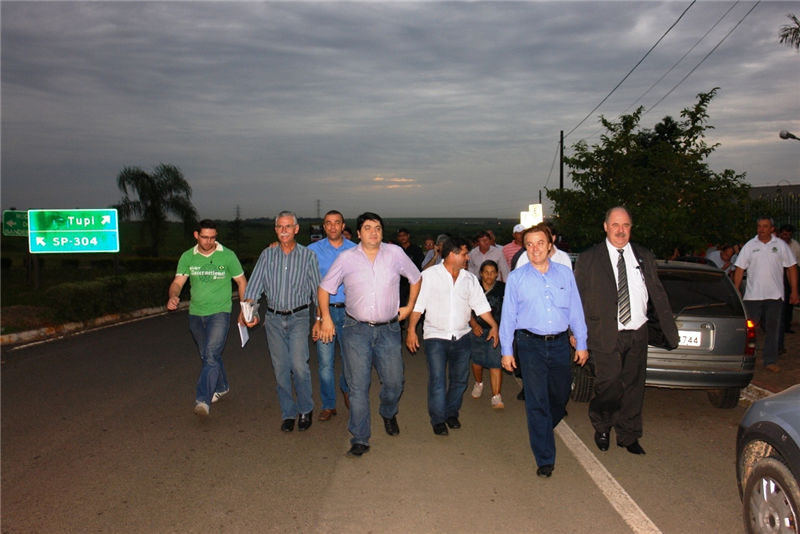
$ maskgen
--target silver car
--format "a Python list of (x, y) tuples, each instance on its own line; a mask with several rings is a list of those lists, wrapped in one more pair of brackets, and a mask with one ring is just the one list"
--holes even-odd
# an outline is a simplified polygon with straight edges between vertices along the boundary
[(743, 504), (743, 517), (747, 533), (796, 533), (800, 531), (800, 488), (797, 483), (800, 478), (800, 384), (780, 393), (754, 402), (742, 418), (737, 435), (737, 480)]
[[(738, 403), (742, 388), (747, 387), (753, 377), (755, 366), (755, 325), (748, 320), (741, 297), (725, 273), (713, 266), (682, 262), (657, 262), (658, 276), (668, 296), (680, 334), (680, 346), (670, 351), (652, 346), (648, 347), (646, 386), (686, 389), (705, 389), (712, 404), (719, 408), (734, 408)], [(589, 365), (582, 368), (574, 364), (571, 400), (578, 402), (588, 402), (593, 394), (594, 382), (593, 362), (590, 355)]]

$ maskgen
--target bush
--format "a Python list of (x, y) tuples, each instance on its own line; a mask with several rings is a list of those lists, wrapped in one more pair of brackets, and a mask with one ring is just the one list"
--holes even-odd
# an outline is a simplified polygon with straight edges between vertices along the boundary
[(79, 266), (79, 260), (75, 259), (62, 259), (61, 262), (61, 268), (77, 269)]
[[(170, 273), (149, 273), (121, 276), (104, 277), (93, 281), (61, 284), (50, 288), (44, 294), (45, 299), (53, 309), (55, 318), (65, 321), (83, 321), (100, 317), (109, 314), (129, 312), (144, 308), (165, 305), (169, 286), (175, 276)], [(181, 299), (188, 298), (189, 284), (185, 284)]]
[(114, 266), (114, 259), (101, 259), (99, 260), (93, 260), (90, 262), (92, 269), (112, 269)]

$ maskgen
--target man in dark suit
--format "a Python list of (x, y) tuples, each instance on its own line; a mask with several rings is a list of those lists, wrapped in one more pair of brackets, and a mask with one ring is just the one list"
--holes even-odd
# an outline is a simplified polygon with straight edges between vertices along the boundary
[(637, 440), (642, 436), (642, 416), (648, 343), (670, 349), (678, 347), (679, 337), (673, 314), (666, 294), (657, 276), (654, 254), (644, 247), (629, 243), (633, 219), (625, 207), (614, 207), (607, 212), (604, 224), (606, 240), (580, 254), (575, 267), (575, 277), (583, 305), (588, 331), (588, 347), (594, 363), (596, 376), (595, 395), (589, 406), (589, 416), (595, 431), (595, 441), (601, 452), (609, 448), (609, 434), (612, 427), (616, 432), (616, 443), (634, 454), (646, 454)]

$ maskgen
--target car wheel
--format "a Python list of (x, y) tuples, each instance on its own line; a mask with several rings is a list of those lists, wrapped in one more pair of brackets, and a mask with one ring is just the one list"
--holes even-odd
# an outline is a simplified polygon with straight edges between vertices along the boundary
[(713, 406), (723, 409), (732, 409), (738, 405), (741, 394), (741, 388), (727, 388), (725, 389), (718, 389), (708, 390), (707, 393), (709, 400)]
[(798, 502), (800, 502), (800, 489), (797, 482), (786, 465), (777, 458), (767, 457), (758, 461), (753, 468), (746, 482), (743, 497), (743, 514), (746, 532), (750, 534), (785, 533), (798, 533)]
[(570, 395), (570, 399), (575, 402), (587, 402), (591, 399), (594, 389), (595, 377), (593, 377), (587, 367), (581, 367), (573, 363), (572, 368), (572, 381)]

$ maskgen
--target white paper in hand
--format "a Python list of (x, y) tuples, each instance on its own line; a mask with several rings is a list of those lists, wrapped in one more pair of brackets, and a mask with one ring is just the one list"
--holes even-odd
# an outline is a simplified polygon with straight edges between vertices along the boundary
[(244, 318), (247, 323), (251, 322), (253, 318), (255, 311), (256, 307), (255, 303), (247, 301), (242, 301), (240, 303)]

